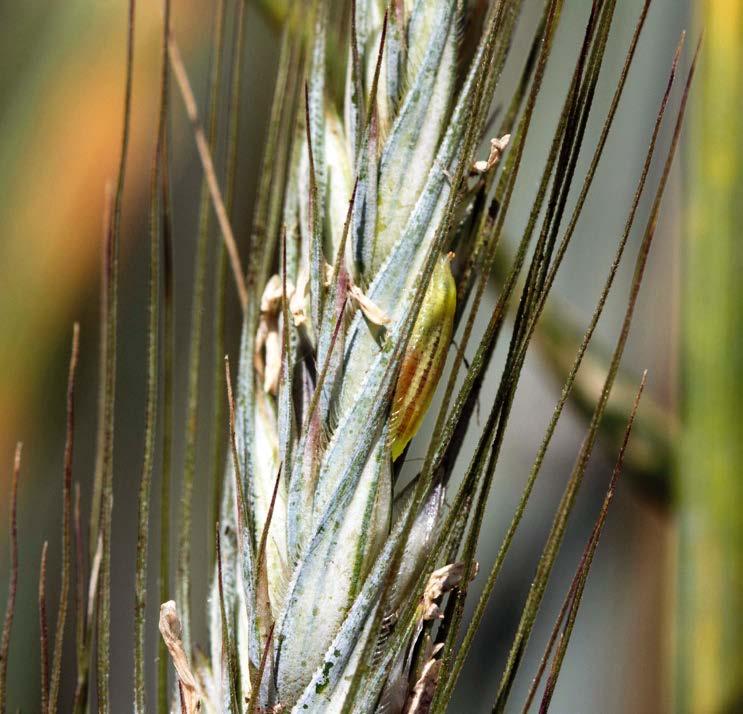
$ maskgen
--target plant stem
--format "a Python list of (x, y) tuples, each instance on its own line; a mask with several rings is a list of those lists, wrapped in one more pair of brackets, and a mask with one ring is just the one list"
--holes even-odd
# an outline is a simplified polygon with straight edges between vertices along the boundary
[(737, 710), (743, 700), (743, 623), (740, 618), (743, 568), (743, 522), (740, 515), (743, 492), (740, 470), (743, 456), (740, 421), (740, 401), (743, 396), (743, 299), (739, 286), (743, 253), (739, 235), (743, 224), (743, 146), (740, 129), (740, 110), (743, 105), (743, 7), (733, 0), (699, 0), (700, 19), (707, 34), (691, 143), (692, 188), (690, 229), (686, 243), (685, 264), (682, 407), (683, 434), (678, 456), (680, 537), (677, 630), (676, 712), (717, 712)]

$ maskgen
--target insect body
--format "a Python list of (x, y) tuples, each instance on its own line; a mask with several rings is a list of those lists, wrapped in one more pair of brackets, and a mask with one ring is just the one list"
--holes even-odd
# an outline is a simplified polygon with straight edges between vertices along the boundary
[(440, 258), (433, 271), (431, 281), (425, 294), (400, 370), (393, 400), (391, 423), (391, 455), (393, 460), (398, 458), (420, 427), (430, 404), (444, 366), (453, 330), (453, 323), (456, 305), (456, 286), (450, 266), (453, 253)]

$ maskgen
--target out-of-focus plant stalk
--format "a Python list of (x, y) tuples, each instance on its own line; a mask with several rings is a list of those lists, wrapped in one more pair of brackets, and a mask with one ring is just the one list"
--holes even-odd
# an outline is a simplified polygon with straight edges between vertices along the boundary
[[(645, 394), (642, 409), (638, 414), (633, 427), (633, 439), (628, 448), (624, 465), (625, 475), (640, 495), (661, 507), (670, 507), (674, 496), (673, 474), (675, 453), (674, 446), (677, 442), (679, 431), (676, 415)], [(580, 342), (581, 334), (579, 325), (564, 312), (554, 307), (546, 310), (535, 339), (548, 371), (559, 380), (569, 370), (576, 347)], [(621, 444), (626, 424), (626, 415), (631, 408), (636, 386), (632, 381), (634, 376), (631, 372), (620, 370), (600, 431), (601, 438), (609, 454)], [(602, 388), (603, 379), (610, 357), (600, 348), (587, 355), (582, 368), (578, 374), (571, 395), (571, 403), (581, 417), (588, 420)]]
[(743, 259), (743, 136), (741, 132), (741, 110), (743, 106), (743, 5), (737, 0), (700, 0), (698, 18), (705, 32), (705, 47), (694, 120), (694, 133), (690, 148), (692, 179), (690, 230), (686, 242), (684, 305), (683, 433), (679, 454), (680, 575), (677, 620), (677, 699), (675, 711), (702, 713), (739, 711), (743, 700), (743, 625), (740, 606), (743, 589), (743, 521), (741, 517), (743, 445), (740, 410), (743, 387), (743, 298), (740, 287)]
[[(624, 470), (627, 479), (642, 497), (663, 508), (671, 507), (676, 490), (673, 482), (674, 472), (675, 446), (679, 436), (678, 416), (645, 393), (642, 407), (633, 425), (633, 438), (625, 457)], [(535, 333), (535, 345), (543, 359), (545, 367), (559, 385), (569, 370), (582, 337), (582, 327), (574, 315), (557, 303), (546, 307)], [(626, 417), (633, 403), (638, 375), (621, 368), (600, 429), (601, 442), (609, 454), (620, 448), (626, 425)], [(601, 391), (604, 377), (610, 358), (609, 352), (600, 345), (586, 356), (582, 369), (578, 372), (570, 397), (571, 404), (581, 418), (588, 421)], [(494, 262), (495, 283), (505, 283), (512, 257), (504, 247)]]

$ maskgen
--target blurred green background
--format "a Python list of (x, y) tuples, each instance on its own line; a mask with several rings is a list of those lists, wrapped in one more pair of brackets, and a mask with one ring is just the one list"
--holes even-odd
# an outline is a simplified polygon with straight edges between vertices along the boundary
[[(650, 473), (635, 472), (621, 485), (597, 557), (552, 709), (557, 712), (734, 712), (741, 703), (741, 448), (742, 295), (743, 157), (740, 116), (743, 109), (743, 11), (740, 0), (655, 0), (594, 188), (556, 285), (554, 306), (566, 320), (586, 323), (600, 290), (628, 209), (679, 33), (688, 27), (693, 45), (702, 25), (707, 33), (683, 149), (674, 169), (624, 365), (628, 379), (649, 369), (649, 394), (664, 415), (661, 431), (674, 448), (675, 459)], [(126, 3), (122, 0), (27, 1), (0, 5), (0, 518), (6, 522), (13, 443), (24, 441), (19, 518), (21, 561), (19, 596), (9, 667), (9, 710), (36, 711), (39, 669), (36, 599), (39, 556), (44, 539), (50, 539), (48, 588), (52, 614), (57, 600), (65, 382), (72, 321), (80, 320), (82, 333), (74, 478), (82, 483), (84, 514), (93, 470), (96, 412), (98, 291), (104, 188), (117, 169), (124, 73)], [(112, 710), (130, 709), (136, 501), (141, 459), (146, 281), (147, 191), (156, 117), (160, 22), (159, 3), (138, 3), (133, 124), (122, 246), (112, 591)], [(508, 646), (553, 512), (586, 426), (577, 405), (563, 417), (538, 486), (454, 699), (455, 712), (484, 712), (490, 709)], [(534, 349), (518, 395), (478, 555), (486, 569), (491, 564), (556, 399), (563, 374), (545, 348)], [(278, 26), (270, 12), (250, 1), (237, 199), (233, 223), (244, 255), (278, 55)], [(200, 168), (179, 98), (174, 94), (172, 162), (175, 242), (176, 355), (187, 352)], [(513, 239), (522, 229), (591, 2), (567, 2), (507, 229)], [(522, 701), (601, 501), (615, 455), (607, 448), (593, 459), (514, 694)], [(203, 100), (208, 65), (212, 4), (203, 0), (174, 2), (174, 25), (197, 95)], [(642, 2), (620, 2), (586, 144), (596, 139)], [(592, 353), (600, 365), (601, 346), (613, 343), (631, 276), (629, 258), (621, 271)], [(541, 1), (529, 0), (502, 96), (515, 81)], [(207, 508), (195, 514), (193, 552), (197, 573), (205, 573), (210, 531)], [(209, 427), (200, 441), (195, 503), (208, 503)], [(186, 385), (185, 360), (180, 360), (176, 377), (176, 435), (183, 431)], [(230, 291), (228, 351), (235, 356), (240, 311)], [(4, 529), (0, 538), (0, 603), (4, 603), (9, 559)], [(149, 652), (156, 657), (156, 581), (152, 567)], [(206, 364), (201, 419), (208, 426), (211, 395)], [(194, 577), (194, 603), (205, 602), (207, 580)], [(649, 480), (660, 479), (668, 493), (661, 500)], [(176, 474), (180, 474), (182, 439), (176, 439)], [(208, 320), (203, 355), (212, 354)], [(203, 623), (197, 623), (196, 640), (207, 643)], [(62, 702), (69, 702), (71, 688), (66, 682)]]

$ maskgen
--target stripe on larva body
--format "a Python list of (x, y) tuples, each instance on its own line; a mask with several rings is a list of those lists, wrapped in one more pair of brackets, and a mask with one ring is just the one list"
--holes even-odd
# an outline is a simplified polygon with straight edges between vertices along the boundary
[(430, 404), (444, 366), (453, 329), (453, 321), (456, 305), (456, 288), (450, 268), (451, 255), (441, 257), (434, 271), (411, 336), (400, 370), (392, 404), (391, 425), (391, 455), (394, 460), (400, 455), (420, 427)]

